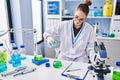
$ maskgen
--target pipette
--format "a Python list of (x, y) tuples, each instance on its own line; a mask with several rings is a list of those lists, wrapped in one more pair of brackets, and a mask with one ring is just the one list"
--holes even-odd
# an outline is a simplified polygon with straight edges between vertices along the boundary
[(20, 67), (10, 72), (3, 74), (2, 73), (2, 77), (7, 77), (5, 76), (11, 75), (18, 72), (26, 69), (28, 67), (26, 66), (22, 66), (24, 67)]
[(35, 71), (37, 69), (35, 68), (29, 70), (25, 70), (22, 72), (18, 73), (12, 76), (15, 76), (27, 74)]

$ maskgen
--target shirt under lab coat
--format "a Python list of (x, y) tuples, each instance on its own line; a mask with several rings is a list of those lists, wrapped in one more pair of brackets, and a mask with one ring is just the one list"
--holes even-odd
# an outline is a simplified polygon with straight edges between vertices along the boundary
[(77, 37), (74, 37), (73, 26), (73, 20), (69, 20), (67, 21), (63, 21), (59, 23), (61, 24), (56, 24), (58, 25), (52, 27), (45, 31), (44, 36), (45, 39), (48, 36), (59, 36), (60, 41), (60, 45), (59, 47), (60, 53), (58, 57), (58, 59), (69, 60), (69, 61), (73, 61), (88, 62), (88, 54), (90, 57), (90, 59), (93, 59), (95, 54), (94, 49), (94, 43), (96, 40), (96, 36), (92, 26), (86, 22), (84, 22), (82, 27), (81, 29), (76, 36)]

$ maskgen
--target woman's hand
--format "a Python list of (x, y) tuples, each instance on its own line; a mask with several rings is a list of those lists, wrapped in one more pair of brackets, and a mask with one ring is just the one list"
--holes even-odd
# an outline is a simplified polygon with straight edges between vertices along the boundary
[(57, 41), (56, 40), (55, 41), (53, 37), (49, 36), (47, 38), (47, 44), (49, 48), (53, 48), (57, 45)]

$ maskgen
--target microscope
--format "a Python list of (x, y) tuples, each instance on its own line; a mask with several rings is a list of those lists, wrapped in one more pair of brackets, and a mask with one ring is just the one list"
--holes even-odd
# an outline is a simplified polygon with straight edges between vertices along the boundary
[(90, 63), (92, 63), (91, 67), (90, 65), (89, 68), (89, 69), (94, 71), (96, 75), (95, 75), (97, 78), (97, 80), (104, 80), (104, 75), (106, 75), (106, 74), (111, 72), (111, 70), (110, 70), (108, 65), (105, 64), (105, 60), (107, 59), (107, 54), (106, 49), (103, 42), (102, 42), (98, 45), (96, 41), (94, 44), (94, 50), (96, 54), (94, 58), (94, 61)]

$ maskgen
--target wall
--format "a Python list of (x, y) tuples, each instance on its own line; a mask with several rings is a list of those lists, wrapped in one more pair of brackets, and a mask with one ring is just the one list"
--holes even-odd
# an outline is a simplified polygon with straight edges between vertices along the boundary
[(99, 37), (98, 42), (103, 42), (105, 45), (107, 52), (107, 56), (108, 54), (109, 59), (106, 60), (106, 62), (108, 65), (115, 66), (116, 62), (116, 61), (120, 61), (120, 47), (119, 43), (120, 45), (120, 40), (108, 39), (100, 39)]

